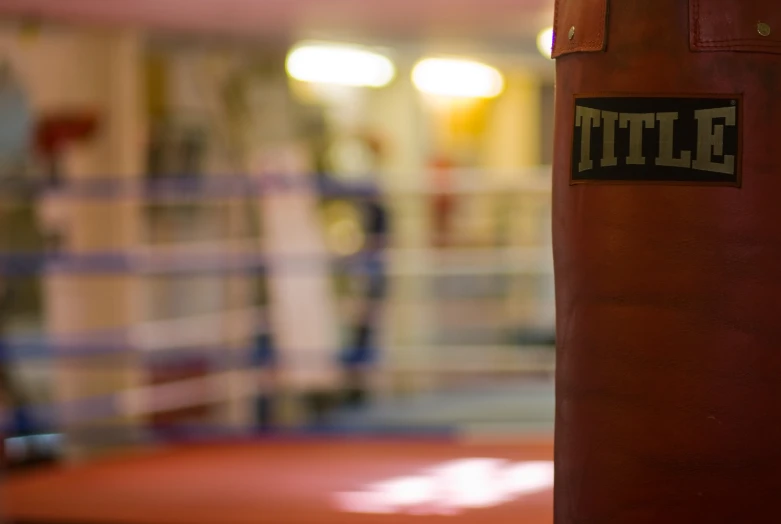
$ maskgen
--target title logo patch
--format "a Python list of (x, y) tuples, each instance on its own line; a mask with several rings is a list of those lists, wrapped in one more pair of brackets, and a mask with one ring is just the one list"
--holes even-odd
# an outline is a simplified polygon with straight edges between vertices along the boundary
[(576, 97), (572, 156), (571, 177), (572, 183), (601, 182), (631, 182), (676, 183), (721, 185), (739, 187), (741, 183), (741, 100), (740, 96), (726, 97), (590, 97)]

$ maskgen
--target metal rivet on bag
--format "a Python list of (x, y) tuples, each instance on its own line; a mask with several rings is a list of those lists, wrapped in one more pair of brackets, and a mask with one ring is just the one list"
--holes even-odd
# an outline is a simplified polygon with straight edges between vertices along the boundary
[[(572, 26), (569, 31), (568, 35), (570, 40), (571, 40), (574, 38), (575, 34), (575, 30), (576, 30), (575, 26)], [(769, 33), (769, 26), (768, 28), (768, 35)]]
[(762, 22), (759, 22), (757, 27), (758, 33), (762, 36), (766, 37), (770, 35), (772, 31), (770, 26), (766, 23)]

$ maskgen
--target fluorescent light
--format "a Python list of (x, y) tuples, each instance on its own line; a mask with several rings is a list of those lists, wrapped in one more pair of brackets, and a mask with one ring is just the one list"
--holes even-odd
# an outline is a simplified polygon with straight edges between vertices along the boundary
[(286, 66), (289, 75), (296, 80), (313, 83), (359, 87), (382, 87), (390, 83), (395, 76), (396, 71), (393, 62), (385, 56), (362, 47), (350, 45), (310, 43), (297, 45), (288, 55)]
[(541, 54), (547, 58), (551, 58), (553, 43), (553, 29), (554, 28), (550, 27), (541, 31), (538, 36), (537, 43), (538, 48)]
[(412, 74), (413, 83), (421, 92), (436, 96), (462, 98), (492, 98), (498, 96), (504, 90), (504, 79), (501, 73), (493, 67), (478, 62), (456, 59), (430, 58), (420, 61), (415, 67)]

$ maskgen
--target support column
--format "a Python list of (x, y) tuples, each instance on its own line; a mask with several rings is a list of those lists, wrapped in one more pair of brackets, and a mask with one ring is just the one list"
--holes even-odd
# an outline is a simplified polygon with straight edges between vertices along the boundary
[[(117, 183), (135, 183), (142, 176), (144, 152), (144, 110), (140, 79), (142, 42), (137, 32), (126, 31), (104, 36), (99, 40), (105, 45), (101, 63), (95, 63), (96, 78), (105, 84), (106, 99), (93, 101), (98, 112), (98, 137), (92, 145), (71, 147), (67, 154), (65, 178), (70, 184), (89, 183), (105, 177)], [(103, 333), (102, 341), (111, 344), (129, 343), (128, 331), (139, 319), (140, 278), (130, 273), (94, 272), (76, 274), (58, 271), (55, 266), (47, 273), (44, 284), (47, 332), (55, 346), (78, 346), (79, 342)], [(140, 246), (141, 226), (139, 202), (133, 199), (73, 199), (65, 202), (62, 254), (66, 256), (83, 256), (93, 254), (134, 254)], [(141, 384), (140, 356), (131, 349), (123, 354), (82, 357), (69, 356), (67, 349), (59, 348), (56, 360), (56, 400), (62, 405), (89, 398), (106, 397)], [(142, 421), (137, 416), (92, 416), (86, 412), (88, 420), (73, 420), (71, 409), (61, 410), (63, 432), (66, 438), (66, 458), (74, 460), (90, 457), (131, 437)]]

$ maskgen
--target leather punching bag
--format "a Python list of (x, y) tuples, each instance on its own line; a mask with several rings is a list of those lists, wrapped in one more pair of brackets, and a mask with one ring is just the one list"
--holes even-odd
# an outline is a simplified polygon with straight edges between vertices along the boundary
[(555, 522), (559, 524), (759, 524), (781, 521), (781, 173), (781, 3), (777, 0), (556, 0), (554, 57), (558, 61), (554, 182), (554, 233), (558, 321), (558, 357)]

